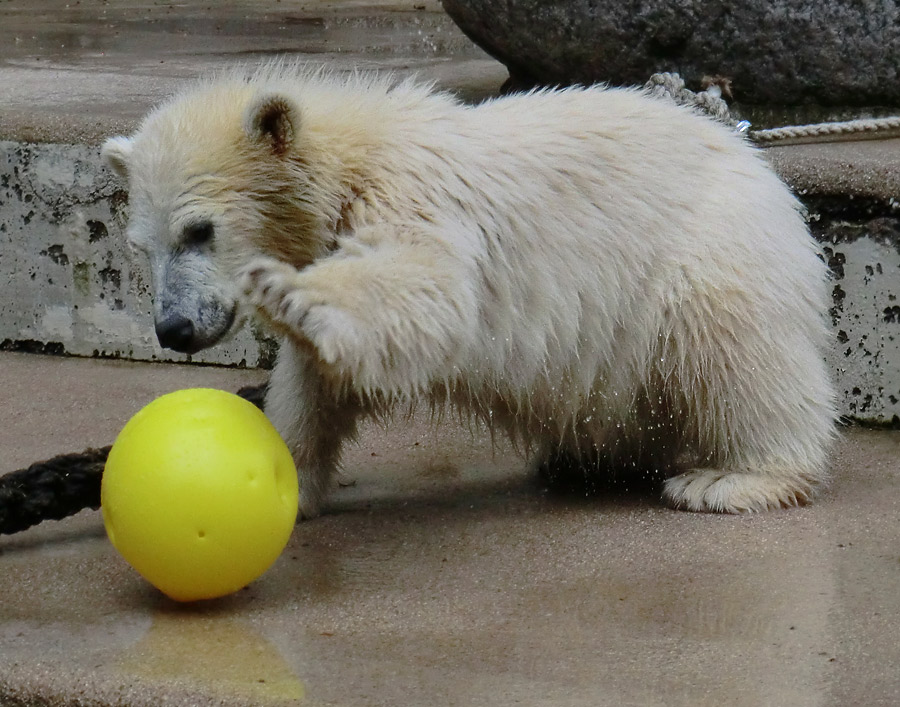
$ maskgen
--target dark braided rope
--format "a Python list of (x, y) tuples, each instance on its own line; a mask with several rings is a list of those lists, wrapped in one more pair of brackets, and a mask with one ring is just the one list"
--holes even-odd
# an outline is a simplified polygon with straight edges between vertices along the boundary
[[(60, 455), (49, 460), (35, 463), (26, 468), (0, 476), (0, 535), (17, 533), (45, 520), (60, 520), (87, 508), (97, 510), (100, 506), (100, 496), (102, 473), (111, 446), (99, 449), (88, 449), (83, 452)], [(266, 386), (253, 387), (249, 386), (239, 390), (237, 394), (261, 408)]]
[(24, 530), (45, 520), (59, 520), (86, 508), (98, 509), (100, 505), (100, 479), (110, 447), (99, 449), (89, 449), (83, 452), (61, 455), (0, 477), (0, 534), (11, 534)]

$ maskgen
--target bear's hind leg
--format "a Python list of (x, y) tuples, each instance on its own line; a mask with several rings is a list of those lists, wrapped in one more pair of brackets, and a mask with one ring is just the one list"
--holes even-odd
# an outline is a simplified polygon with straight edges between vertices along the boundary
[(672, 367), (668, 382), (672, 397), (682, 400), (678, 417), (690, 445), (679, 461), (683, 472), (666, 480), (662, 496), (671, 506), (689, 511), (739, 513), (757, 512), (809, 503), (828, 479), (828, 454), (835, 437), (834, 393), (823, 354), (828, 337), (819, 309), (819, 298), (802, 292), (788, 302), (773, 301), (769, 292), (743, 294), (737, 291), (721, 302), (703, 300), (681, 306), (684, 329), (675, 329), (665, 356)]
[[(731, 390), (738, 390), (740, 403), (727, 399), (724, 385), (704, 391), (710, 409), (698, 413), (706, 419), (700, 426), (707, 434), (700, 434), (695, 457), (706, 461), (685, 464), (688, 470), (666, 480), (662, 496), (672, 506), (686, 511), (744, 513), (802, 505), (811, 501), (828, 477), (827, 456), (835, 435), (830, 388), (823, 362), (810, 356), (806, 366), (756, 366), (756, 390), (750, 384), (739, 389), (734, 382)], [(803, 369), (805, 378), (795, 374)]]

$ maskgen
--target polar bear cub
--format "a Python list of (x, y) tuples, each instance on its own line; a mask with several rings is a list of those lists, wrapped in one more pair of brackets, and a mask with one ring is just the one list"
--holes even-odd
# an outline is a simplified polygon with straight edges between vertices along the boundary
[(344, 78), (283, 66), (199, 82), (149, 114), (132, 137), (108, 139), (102, 150), (108, 164), (128, 181), (130, 193), (129, 241), (148, 254), (153, 275), (156, 328), (161, 344), (188, 353), (213, 345), (241, 324), (247, 312), (261, 316), (284, 336), (267, 395), (265, 410), (293, 450), (301, 478), (301, 514), (318, 514), (346, 441), (362, 416), (420, 399), (483, 419), (538, 455), (549, 471), (576, 463), (591, 472), (664, 474), (663, 498), (677, 509), (726, 512), (758, 511), (808, 502), (826, 479), (828, 449), (834, 433), (833, 391), (823, 357), (827, 342), (825, 269), (795, 199), (751, 145), (721, 124), (640, 91), (594, 87), (537, 91), (469, 105), (418, 83), (363, 76)]

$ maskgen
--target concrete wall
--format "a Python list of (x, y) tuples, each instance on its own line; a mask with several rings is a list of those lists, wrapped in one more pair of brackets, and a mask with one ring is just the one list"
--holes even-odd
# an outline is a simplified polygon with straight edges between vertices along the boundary
[[(191, 360), (160, 348), (156, 342), (152, 322), (149, 278), (142, 259), (128, 254), (121, 236), (126, 214), (126, 196), (110, 173), (100, 164), (98, 147), (31, 143), (0, 142), (0, 346), (90, 356), (111, 356), (145, 360)], [(836, 343), (829, 355), (839, 390), (841, 414), (874, 423), (900, 422), (900, 219), (886, 217), (849, 221), (820, 217), (812, 224), (834, 275), (832, 318)], [(246, 328), (231, 341), (194, 356), (192, 361), (255, 367), (270, 365), (275, 345), (259, 331)]]
[(271, 343), (257, 332), (245, 327), (232, 341), (190, 357), (160, 349), (154, 333), (148, 272), (141, 258), (130, 254), (121, 235), (126, 215), (126, 196), (120, 185), (100, 163), (98, 147), (80, 145), (28, 144), (0, 141), (0, 345), (5, 348), (37, 350), (88, 356), (109, 356), (148, 360), (193, 361), (256, 367), (271, 361)]
[(813, 231), (820, 240), (833, 276), (832, 305), (829, 313), (835, 334), (834, 346), (829, 356), (835, 375), (842, 413), (853, 418), (872, 422), (900, 424), (900, 218), (889, 216), (853, 220), (835, 219), (813, 224)]

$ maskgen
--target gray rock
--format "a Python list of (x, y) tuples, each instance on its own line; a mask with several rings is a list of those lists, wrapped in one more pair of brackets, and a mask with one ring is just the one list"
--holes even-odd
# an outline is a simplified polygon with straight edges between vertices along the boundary
[(718, 75), (730, 78), (736, 100), (748, 103), (783, 105), (814, 103), (825, 105), (900, 105), (900, 2), (847, 0), (581, 0), (441, 0), (445, 9), (465, 33), (508, 67), (514, 86), (603, 82), (619, 85), (642, 85), (650, 74), (662, 71), (680, 72), (691, 88), (699, 87), (703, 75)]

